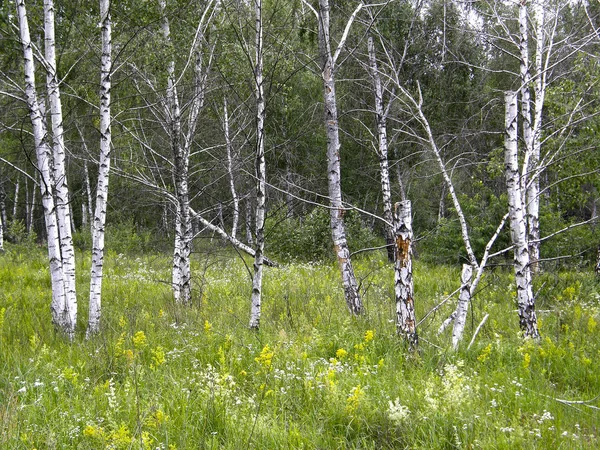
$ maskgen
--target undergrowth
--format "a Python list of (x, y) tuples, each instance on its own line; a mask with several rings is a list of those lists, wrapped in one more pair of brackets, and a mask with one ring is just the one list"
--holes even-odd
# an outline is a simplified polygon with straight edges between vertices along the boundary
[[(90, 256), (78, 253), (79, 322), (77, 339), (71, 344), (55, 333), (50, 322), (50, 283), (44, 251), (35, 247), (9, 246), (0, 264), (0, 449), (180, 449), (423, 448), (592, 448), (598, 446), (600, 371), (600, 297), (594, 275), (569, 272), (543, 274), (535, 281), (542, 337), (541, 342), (523, 341), (519, 334), (512, 277), (505, 271), (488, 272), (471, 306), (465, 340), (458, 352), (449, 351), (450, 332), (437, 336), (438, 327), (456, 305), (452, 299), (419, 325), (420, 351), (411, 356), (394, 332), (393, 271), (380, 254), (355, 261), (367, 312), (363, 317), (352, 318), (345, 307), (337, 268), (330, 264), (295, 263), (266, 271), (261, 329), (257, 332), (248, 330), (250, 283), (247, 267), (236, 257), (196, 255), (193, 306), (174, 305), (168, 287), (170, 259), (158, 255), (126, 256), (110, 252), (106, 261), (101, 335), (84, 341)], [(415, 293), (418, 320), (459, 286), (459, 269), (415, 263)], [(466, 347), (485, 313), (490, 316), (470, 348)]]

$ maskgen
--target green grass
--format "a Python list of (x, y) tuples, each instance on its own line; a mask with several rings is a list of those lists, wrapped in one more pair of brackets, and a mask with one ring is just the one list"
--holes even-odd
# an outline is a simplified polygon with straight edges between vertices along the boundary
[[(420, 352), (409, 356), (394, 329), (393, 273), (382, 254), (355, 261), (359, 277), (368, 314), (355, 319), (346, 311), (336, 266), (296, 263), (266, 271), (261, 329), (258, 333), (248, 330), (250, 283), (244, 263), (233, 257), (195, 255), (194, 304), (190, 307), (174, 306), (168, 287), (170, 259), (160, 255), (126, 256), (108, 253), (105, 272), (102, 334), (89, 341), (84, 341), (90, 261), (88, 255), (78, 254), (79, 323), (77, 340), (71, 344), (55, 333), (50, 322), (50, 284), (44, 249), (10, 246), (0, 260), (0, 448), (13, 449), (131, 449), (205, 449), (462, 448), (599, 448), (600, 340), (600, 295), (593, 274), (564, 272), (543, 274), (536, 282), (542, 341), (525, 343), (520, 337), (510, 274), (500, 271), (487, 274), (470, 310), (464, 345), (458, 352), (449, 351), (450, 332), (437, 337), (437, 328), (455, 306), (454, 299), (420, 325)], [(415, 293), (419, 318), (459, 285), (459, 268), (429, 266), (415, 263)], [(491, 315), (471, 348), (465, 349), (474, 329), (487, 312)], [(593, 400), (585, 404), (560, 401)]]

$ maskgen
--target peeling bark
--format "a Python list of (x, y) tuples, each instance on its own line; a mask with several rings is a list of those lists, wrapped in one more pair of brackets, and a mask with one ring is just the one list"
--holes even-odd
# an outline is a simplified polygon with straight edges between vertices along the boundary
[(412, 273), (411, 245), (413, 237), (412, 229), (411, 202), (408, 200), (396, 203), (395, 208), (394, 221), (395, 247), (396, 252), (394, 265), (395, 269), (396, 324), (397, 332), (400, 335), (406, 340), (411, 350), (415, 350), (418, 344), (418, 339), (414, 306), (414, 291)]

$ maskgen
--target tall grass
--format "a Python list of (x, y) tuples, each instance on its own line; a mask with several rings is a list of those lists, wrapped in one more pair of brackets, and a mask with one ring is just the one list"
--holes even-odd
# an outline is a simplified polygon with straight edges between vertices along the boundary
[[(102, 334), (88, 342), (83, 339), (86, 318), (89, 257), (78, 253), (79, 323), (77, 340), (71, 345), (53, 331), (50, 321), (50, 285), (44, 252), (39, 248), (11, 246), (0, 260), (0, 449), (79, 449), (314, 448), (591, 448), (599, 446), (600, 340), (600, 296), (593, 275), (568, 272), (542, 275), (537, 281), (542, 339), (539, 343), (523, 341), (519, 335), (511, 275), (501, 271), (488, 274), (471, 306), (466, 341), (485, 314), (491, 315), (470, 350), (449, 351), (449, 333), (439, 336), (436, 330), (455, 305), (452, 300), (420, 325), (420, 352), (411, 356), (394, 333), (393, 272), (381, 254), (356, 261), (367, 314), (353, 319), (346, 310), (336, 268), (332, 265), (296, 263), (266, 271), (261, 330), (248, 330), (250, 279), (244, 263), (235, 257), (198, 256), (194, 263), (194, 305), (185, 308), (172, 303), (169, 286), (169, 259), (159, 255), (126, 256), (109, 252), (106, 263)], [(419, 318), (459, 286), (458, 268), (415, 264), (417, 314)]]

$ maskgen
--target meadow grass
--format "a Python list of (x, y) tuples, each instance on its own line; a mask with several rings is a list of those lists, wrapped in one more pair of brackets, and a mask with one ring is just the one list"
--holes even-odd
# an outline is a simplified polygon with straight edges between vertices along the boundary
[[(109, 252), (106, 260), (101, 335), (84, 341), (90, 257), (78, 253), (79, 322), (77, 339), (71, 344), (55, 333), (50, 322), (50, 284), (45, 253), (41, 248), (12, 246), (0, 258), (0, 448), (5, 449), (205, 449), (470, 448), (599, 448), (600, 340), (600, 287), (591, 273), (545, 273), (535, 280), (542, 338), (539, 342), (525, 341), (519, 336), (512, 277), (503, 269), (488, 273), (471, 305), (464, 343), (457, 352), (449, 350), (450, 330), (438, 337), (437, 328), (456, 305), (453, 299), (420, 325), (420, 352), (411, 355), (394, 332), (393, 270), (378, 253), (355, 261), (367, 314), (352, 318), (345, 307), (337, 268), (330, 264), (293, 263), (265, 271), (262, 324), (259, 332), (248, 330), (250, 281), (245, 263), (233, 255), (194, 255), (194, 305), (187, 307), (173, 304), (168, 283), (170, 258), (154, 254), (130, 256)], [(427, 265), (415, 262), (415, 294), (418, 319), (459, 286), (459, 268)], [(466, 346), (485, 313), (491, 315), (470, 349)]]

